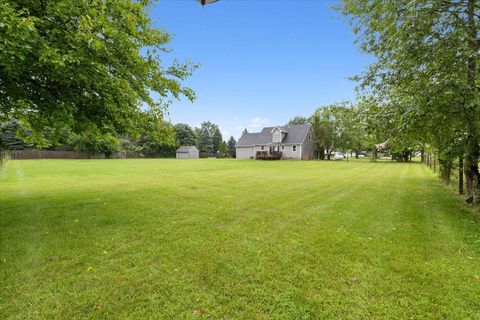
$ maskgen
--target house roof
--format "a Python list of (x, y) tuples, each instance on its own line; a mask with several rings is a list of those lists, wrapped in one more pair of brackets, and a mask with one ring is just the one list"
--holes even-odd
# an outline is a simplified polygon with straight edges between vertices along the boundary
[(282, 132), (286, 133), (281, 143), (284, 144), (301, 144), (304, 142), (307, 135), (311, 127), (311, 124), (302, 124), (298, 125), (293, 125), (272, 127), (268, 127), (264, 128), (261, 132), (255, 133), (244, 133), (240, 138), (236, 145), (238, 147), (246, 147), (258, 145), (264, 145), (272, 143), (272, 131), (278, 127)]
[(176, 153), (189, 153), (191, 151), (198, 151), (198, 149), (194, 146), (183, 146), (179, 147), (176, 151)]
[(286, 133), (288, 132), (288, 126), (275, 126), (277, 127), (273, 127), (271, 131), (272, 134), (274, 130), (278, 128), (281, 131), (279, 132)]

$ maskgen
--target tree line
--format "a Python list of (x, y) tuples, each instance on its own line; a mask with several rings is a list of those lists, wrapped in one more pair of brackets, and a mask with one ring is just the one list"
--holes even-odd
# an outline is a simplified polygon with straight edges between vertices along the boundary
[(465, 177), (467, 190), (467, 203), (479, 202), (480, 196), (480, 175), (478, 165), (480, 154), (480, 91), (478, 67), (480, 55), (480, 5), (478, 0), (439, 1), (435, 0), (415, 1), (403, 0), (366, 1), (358, 0), (343, 0), (337, 9), (348, 18), (357, 37), (356, 42), (361, 49), (375, 58), (364, 73), (355, 77), (358, 82), (359, 101), (368, 113), (368, 120), (377, 124), (377, 134), (383, 134), (392, 143), (408, 148), (415, 148), (422, 151), (422, 161), (430, 165), (434, 158), (443, 180), (448, 183), (453, 170), (457, 167), (459, 178), (459, 192), (463, 193), (463, 177)]
[(165, 122), (160, 127), (162, 131), (157, 130), (154, 135), (145, 132), (136, 136), (113, 134), (106, 134), (93, 131), (77, 134), (66, 128), (53, 134), (51, 128), (44, 128), (39, 135), (20, 121), (16, 120), (10, 120), (0, 125), (0, 149), (14, 150), (35, 149), (70, 151), (77, 151), (109, 157), (115, 153), (122, 152), (142, 154), (146, 156), (155, 156), (171, 157), (175, 156), (175, 151), (179, 146), (192, 145), (197, 146), (201, 153), (205, 156), (235, 157), (235, 149), (236, 141), (232, 135), (228, 141), (224, 141), (218, 125), (208, 121), (202, 123), (200, 128), (194, 128), (184, 123), (173, 124)]

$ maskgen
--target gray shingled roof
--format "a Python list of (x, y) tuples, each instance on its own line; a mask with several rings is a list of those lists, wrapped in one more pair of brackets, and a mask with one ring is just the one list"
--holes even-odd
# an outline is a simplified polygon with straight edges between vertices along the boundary
[(197, 151), (197, 148), (194, 146), (183, 146), (179, 147), (176, 151), (176, 153), (189, 153), (192, 149)]
[[(272, 130), (277, 127), (265, 127), (261, 132), (257, 133), (244, 133), (239, 140), (236, 145), (238, 147), (244, 147), (258, 145), (264, 145), (272, 143)], [(277, 126), (281, 129), (280, 130), (287, 133), (282, 142), (284, 144), (302, 144), (305, 140), (311, 126), (310, 124), (302, 124), (300, 125)]]

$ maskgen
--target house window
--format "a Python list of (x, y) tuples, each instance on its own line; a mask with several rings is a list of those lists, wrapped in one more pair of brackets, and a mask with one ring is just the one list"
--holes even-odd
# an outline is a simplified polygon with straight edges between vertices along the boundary
[(261, 146), (261, 150), (263, 151), (265, 147), (263, 146)]
[(298, 146), (294, 145), (292, 147), (293, 152), (296, 152), (296, 147)]
[(308, 135), (308, 139), (311, 140), (311, 133), (309, 131)]
[(285, 150), (285, 146), (282, 145), (281, 148), (283, 152)]

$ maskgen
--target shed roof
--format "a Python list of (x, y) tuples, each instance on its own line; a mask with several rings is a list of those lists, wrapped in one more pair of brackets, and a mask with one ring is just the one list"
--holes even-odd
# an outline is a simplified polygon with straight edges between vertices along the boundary
[(191, 151), (198, 151), (198, 149), (194, 146), (183, 146), (179, 147), (176, 151), (176, 153), (189, 153)]

